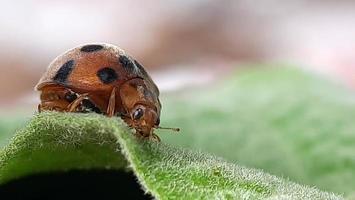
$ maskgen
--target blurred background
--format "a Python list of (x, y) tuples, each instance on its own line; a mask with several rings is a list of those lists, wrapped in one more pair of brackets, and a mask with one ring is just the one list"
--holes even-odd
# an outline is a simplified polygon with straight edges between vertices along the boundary
[[(140, 1), (136, 0), (48, 1), (43, 0), (21, 1), (0, 0), (0, 96), (0, 147), (6, 144), (16, 129), (22, 127), (22, 123), (30, 118), (35, 111), (39, 102), (38, 94), (33, 89), (51, 61), (57, 56), (67, 50), (83, 43), (98, 42), (112, 43), (124, 49), (146, 67), (162, 92), (161, 101), (163, 105), (162, 126), (182, 128), (181, 134), (171, 134), (161, 130), (156, 131), (164, 142), (181, 147), (200, 150), (222, 157), (228, 161), (249, 167), (255, 167), (296, 182), (355, 197), (355, 123), (355, 19), (355, 1), (319, 0), (310, 1), (302, 0), (218, 0), (172, 0)], [(273, 66), (278, 66), (281, 71), (271, 71)], [(252, 73), (241, 73), (251, 68)]]
[(96, 42), (106, 42), (120, 46), (142, 63), (152, 75), (163, 92), (204, 85), (223, 78), (231, 71), (248, 63), (289, 63), (321, 73), (350, 87), (355, 87), (355, 2), (350, 0), (346, 1), (326, 0), (311, 1), (301, 0), (285, 0), (281, 1), (271, 0), (258, 1), (250, 0), (222, 0), (218, 1), (202, 0), (143, 1), (134, 0), (82, 1), (46, 1), (42, 0), (22, 1), (1, 0), (0, 15), (0, 40), (2, 47), (0, 51), (0, 112), (12, 111), (16, 109), (34, 111), (38, 102), (38, 97), (33, 88), (48, 65), (55, 57), (70, 48), (83, 43)]

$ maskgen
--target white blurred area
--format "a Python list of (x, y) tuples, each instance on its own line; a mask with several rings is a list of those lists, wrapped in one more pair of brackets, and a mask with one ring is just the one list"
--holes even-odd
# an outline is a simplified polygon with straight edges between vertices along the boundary
[(25, 104), (34, 105), (37, 100), (33, 88), (50, 61), (66, 50), (83, 43), (96, 42), (105, 42), (115, 44), (126, 50), (144, 65), (153, 76), (163, 92), (206, 83), (219, 78), (245, 63), (261, 63), (284, 62), (298, 65), (330, 76), (350, 86), (355, 87), (355, 1), (319, 0), (315, 1), (297, 0), (265, 0), (261, 1), (251, 0), (222, 0), (218, 1), (204, 0), (139, 1), (135, 0), (50, 1), (41, 0), (23, 1), (0, 0), (0, 40), (2, 48), (0, 48), (0, 87), (1, 91), (0, 106), (2, 110), (14, 107), (29, 107)]

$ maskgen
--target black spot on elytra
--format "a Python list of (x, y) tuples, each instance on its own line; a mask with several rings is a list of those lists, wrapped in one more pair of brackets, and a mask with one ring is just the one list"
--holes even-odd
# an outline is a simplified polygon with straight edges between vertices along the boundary
[(81, 48), (80, 51), (85, 52), (91, 52), (98, 51), (104, 48), (102, 45), (99, 45), (94, 44), (90, 45), (86, 45)]
[(111, 83), (119, 78), (118, 77), (118, 76), (115, 70), (111, 68), (105, 67), (107, 68), (104, 68), (100, 69), (97, 73), (97, 75), (101, 81), (105, 84), (107, 84)]
[(70, 60), (68, 61), (62, 65), (53, 79), (55, 79), (53, 80), (60, 83), (64, 83), (66, 82), (68, 77), (74, 68), (74, 60)]
[(145, 69), (144, 68), (138, 61), (134, 60), (135, 65), (136, 65), (139, 70), (143, 75), (143, 76), (147, 76), (145, 77), (149, 76)]
[(119, 57), (119, 61), (124, 68), (129, 72), (134, 72), (135, 68), (135, 66), (131, 59), (126, 56), (122, 55)]
[[(152, 81), (149, 75), (142, 65), (137, 61), (135, 59), (134, 62), (138, 69), (139, 75), (140, 75), (144, 78), (147, 78)], [(154, 83), (152, 83), (155, 91), (158, 96), (159, 94), (159, 89), (157, 87)]]

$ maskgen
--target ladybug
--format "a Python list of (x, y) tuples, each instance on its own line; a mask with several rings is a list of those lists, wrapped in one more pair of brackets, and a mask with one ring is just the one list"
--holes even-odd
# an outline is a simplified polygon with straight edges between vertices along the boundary
[[(159, 98), (159, 89), (141, 64), (130, 56), (125, 51), (114, 45), (103, 43), (95, 43), (82, 45), (69, 50), (56, 58), (50, 64), (47, 70), (39, 81), (35, 88), (40, 94), (40, 103), (38, 106), (38, 111), (50, 110), (62, 112), (94, 112), (106, 115), (109, 117), (118, 116), (122, 118), (128, 125), (136, 130), (136, 135), (146, 138), (151, 138), (160, 141), (159, 137), (153, 132), (154, 128), (159, 128), (160, 121), (161, 105)], [(162, 128), (178, 131), (180, 130), (176, 128)]]

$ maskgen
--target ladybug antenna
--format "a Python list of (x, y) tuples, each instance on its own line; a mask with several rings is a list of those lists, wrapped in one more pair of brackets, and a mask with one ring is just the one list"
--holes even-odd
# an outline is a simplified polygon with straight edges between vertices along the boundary
[(158, 126), (155, 128), (159, 129), (163, 129), (170, 130), (177, 132), (181, 131), (180, 130), (180, 128), (174, 128), (162, 127)]

